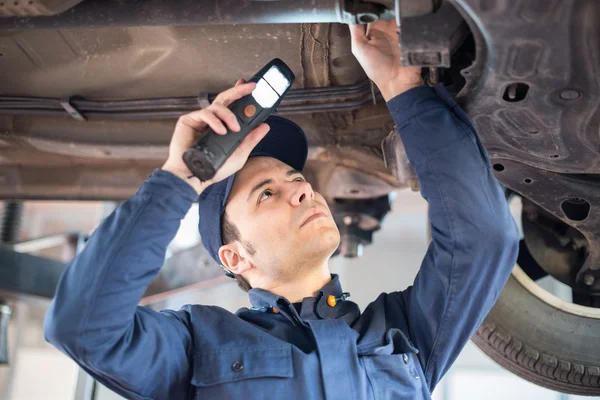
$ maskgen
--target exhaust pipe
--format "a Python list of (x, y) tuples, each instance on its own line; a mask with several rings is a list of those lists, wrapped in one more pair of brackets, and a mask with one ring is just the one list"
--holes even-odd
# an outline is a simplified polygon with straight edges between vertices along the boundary
[(401, 17), (424, 15), (433, 12), (435, 0), (390, 0), (371, 3), (357, 0), (252, 0), (248, 1), (232, 0), (144, 0), (133, 1), (111, 0), (84, 0), (66, 11), (55, 15), (33, 16), (23, 16), (22, 12), (14, 16), (0, 18), (0, 31), (7, 31), (37, 29), (62, 29), (141, 26), (161, 26), (247, 24), (312, 23), (367, 23), (382, 19), (390, 20), (395, 19), (394, 4), (399, 3)]

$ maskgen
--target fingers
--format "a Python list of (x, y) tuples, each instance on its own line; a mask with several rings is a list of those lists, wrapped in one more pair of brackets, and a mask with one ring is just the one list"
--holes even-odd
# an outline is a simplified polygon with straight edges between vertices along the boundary
[(237, 133), (241, 128), (238, 121), (236, 116), (232, 111), (222, 104), (217, 103), (213, 103), (209, 108), (210, 110), (212, 107), (212, 110), (216, 116), (220, 118), (220, 120), (224, 121), (231, 130)]
[(220, 134), (224, 134), (228, 131), (223, 123), (212, 111), (207, 108), (207, 109), (198, 110), (180, 117), (179, 122), (180, 123), (197, 131), (203, 130), (207, 125), (215, 132)]
[(214, 102), (223, 104), (227, 106), (236, 100), (242, 97), (251, 93), (256, 88), (256, 83), (252, 82), (247, 83), (243, 83), (235, 86), (222, 92), (215, 98)]
[(267, 123), (262, 123), (249, 133), (249, 134), (240, 144), (236, 150), (239, 151), (244, 160), (248, 158), (249, 155), (254, 148), (266, 135), (270, 131), (270, 127)]
[(208, 125), (215, 133), (222, 134), (227, 134), (226, 123), (231, 131), (237, 132), (241, 129), (239, 123), (233, 112), (226, 107), (232, 102), (252, 92), (256, 85), (254, 82), (246, 83), (244, 79), (238, 79), (234, 87), (221, 92), (215, 99), (209, 107), (186, 114), (181, 117), (177, 123), (196, 131), (201, 131)]

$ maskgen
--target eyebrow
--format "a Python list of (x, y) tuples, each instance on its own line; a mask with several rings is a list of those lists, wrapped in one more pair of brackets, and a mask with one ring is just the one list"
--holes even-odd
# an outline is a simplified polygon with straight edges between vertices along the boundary
[[(252, 196), (254, 192), (255, 192), (265, 186), (274, 183), (273, 179), (265, 179), (252, 188), (247, 198), (246, 202), (248, 202)], [(287, 177), (297, 174), (302, 174), (301, 172), (295, 169), (290, 169), (292, 170), (287, 171), (286, 176)]]

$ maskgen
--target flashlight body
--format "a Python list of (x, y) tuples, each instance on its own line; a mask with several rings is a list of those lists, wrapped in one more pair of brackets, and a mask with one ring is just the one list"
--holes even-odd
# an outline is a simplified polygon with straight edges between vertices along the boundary
[[(268, 118), (275, 111), (283, 96), (292, 85), (295, 76), (291, 70), (282, 60), (275, 58), (268, 63), (248, 81), (257, 83), (257, 87), (252, 93), (233, 102), (229, 107), (236, 117), (241, 128), (237, 133), (227, 129), (227, 133), (223, 135), (217, 134), (210, 128), (198, 141), (183, 154), (183, 160), (194, 176), (198, 177), (203, 182), (212, 179), (218, 170), (249, 133)], [(263, 89), (259, 89), (259, 82), (274, 66), (289, 83), (285, 89), (277, 91), (264, 79), (260, 84)], [(261, 97), (257, 90), (268, 90), (269, 94), (277, 93), (277, 101), (268, 103), (268, 107), (261, 106), (260, 101)], [(263, 101), (263, 105), (267, 104)]]

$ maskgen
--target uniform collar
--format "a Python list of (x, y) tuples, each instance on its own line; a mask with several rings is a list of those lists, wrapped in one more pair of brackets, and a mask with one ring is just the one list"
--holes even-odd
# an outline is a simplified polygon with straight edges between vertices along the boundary
[[(285, 297), (277, 295), (263, 289), (255, 288), (249, 290), (249, 297), (253, 308), (262, 310), (274, 308), (289, 319), (295, 324), (306, 325), (305, 320), (324, 319), (337, 319), (341, 318), (347, 321), (351, 325), (360, 315), (360, 310), (356, 304), (351, 301), (342, 299), (343, 292), (338, 274), (331, 274), (331, 280), (321, 288), (315, 297), (307, 297), (303, 299), (299, 315), (294, 307)], [(327, 301), (330, 296), (338, 299), (333, 307)]]

